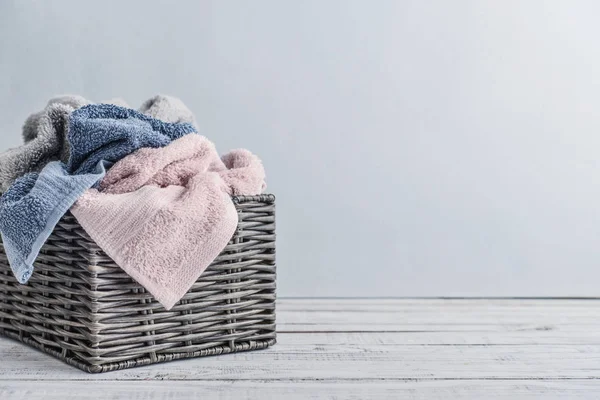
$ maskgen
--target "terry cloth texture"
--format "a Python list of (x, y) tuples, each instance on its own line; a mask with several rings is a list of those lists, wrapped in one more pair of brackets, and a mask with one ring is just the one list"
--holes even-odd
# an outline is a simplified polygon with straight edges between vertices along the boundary
[[(59, 160), (66, 163), (69, 158), (69, 145), (67, 140), (68, 120), (71, 113), (75, 110), (91, 103), (83, 97), (76, 95), (62, 95), (50, 99), (44, 109), (29, 116), (23, 125), (22, 134), (24, 141), (23, 145), (0, 154), (0, 192), (6, 191), (15, 179), (29, 172), (39, 172), (49, 162)], [(181, 100), (172, 96), (157, 95), (144, 102), (140, 108), (140, 112), (146, 115), (166, 122), (177, 123), (189, 123), (196, 126), (194, 116)], [(115, 105), (128, 108), (127, 102), (120, 98), (115, 98), (101, 103)]]
[(69, 149), (66, 139), (69, 115), (76, 109), (90, 103), (80, 96), (60, 96), (50, 100), (44, 110), (30, 115), (23, 125), (22, 134), (24, 141), (23, 145), (0, 154), (0, 191), (6, 191), (15, 179), (29, 172), (39, 172), (48, 162), (56, 160), (67, 161)]
[(189, 123), (197, 128), (197, 127), (194, 115), (180, 99), (171, 96), (163, 95), (158, 95), (143, 103), (139, 110), (141, 112), (147, 115), (165, 122), (178, 123)]
[(69, 120), (69, 158), (66, 165), (60, 162), (52, 162), (38, 174), (27, 175), (16, 180), (4, 195), (0, 204), (0, 230), (11, 268), (21, 283), (25, 283), (29, 278), (33, 270), (33, 263), (46, 239), (66, 210), (68, 210), (78, 197), (100, 180), (104, 174), (104, 168), (142, 147), (158, 147), (167, 145), (173, 140), (195, 131), (192, 125), (166, 123), (144, 115), (134, 110), (108, 104), (86, 105), (73, 112)]
[(224, 157), (226, 161), (236, 160), (227, 164), (220, 160), (213, 144), (202, 136), (189, 134), (160, 149), (141, 149), (115, 164), (100, 183), (99, 189), (89, 189), (70, 210), (88, 234), (120, 267), (145, 288), (168, 310), (182, 298), (202, 273), (227, 245), (236, 230), (238, 219), (235, 207), (230, 197), (233, 193), (252, 195), (262, 193), (265, 175), (261, 161), (249, 152), (238, 150)]
[(67, 164), (67, 171), (72, 174), (84, 173), (95, 167), (99, 161), (104, 160), (115, 162), (136, 150), (145, 147), (161, 147), (167, 145), (173, 140), (196, 131), (192, 125), (187, 123), (168, 123), (151, 117), (134, 110), (109, 104), (88, 105), (71, 114), (68, 138), (70, 146), (70, 158)]
[(41, 248), (52, 232), (57, 223), (82, 193), (93, 185), (104, 176), (106, 164), (99, 163), (96, 170), (86, 174), (72, 176), (68, 174), (62, 162), (54, 161), (47, 164), (40, 173), (29, 173), (19, 178), (0, 199), (0, 229), (5, 250), (12, 270), (19, 283), (27, 283), (33, 272), (33, 264)]

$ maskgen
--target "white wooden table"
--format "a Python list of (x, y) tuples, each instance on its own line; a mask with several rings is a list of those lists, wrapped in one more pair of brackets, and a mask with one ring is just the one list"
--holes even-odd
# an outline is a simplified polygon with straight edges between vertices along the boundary
[(345, 299), (285, 299), (278, 302), (278, 344), (269, 350), (180, 361), (98, 375), (89, 375), (15, 341), (0, 337), (0, 400), (105, 399), (245, 399), (368, 398), (458, 399), (600, 398), (600, 300), (508, 299), (447, 300), (443, 299)]

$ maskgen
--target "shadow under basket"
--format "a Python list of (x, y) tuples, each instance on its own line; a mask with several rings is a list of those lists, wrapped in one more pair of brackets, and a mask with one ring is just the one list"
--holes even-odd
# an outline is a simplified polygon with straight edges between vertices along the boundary
[(181, 301), (168, 311), (112, 261), (85, 232), (69, 212), (63, 217), (44, 246), (35, 263), (35, 272), (26, 285), (19, 284), (11, 272), (3, 246), (0, 241), (0, 334), (26, 343), (87, 372), (99, 373), (175, 360), (268, 348), (276, 342), (275, 316), (276, 282), (275, 249), (275, 199), (273, 195), (232, 197), (239, 216), (238, 229), (226, 248), (205, 271)]

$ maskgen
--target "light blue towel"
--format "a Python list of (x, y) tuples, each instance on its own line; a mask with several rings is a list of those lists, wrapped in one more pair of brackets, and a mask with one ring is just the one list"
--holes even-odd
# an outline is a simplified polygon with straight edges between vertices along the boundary
[(30, 173), (18, 179), (14, 183), (0, 199), (0, 222), (2, 238), (6, 254), (14, 274), (20, 283), (26, 283), (33, 272), (33, 264), (41, 248), (52, 232), (57, 223), (83, 193), (91, 187), (105, 175), (105, 162), (100, 162), (93, 173), (78, 175), (69, 175), (62, 162), (54, 161), (47, 164), (40, 173)]
[(0, 231), (8, 259), (14, 274), (20, 283), (27, 283), (33, 272), (33, 264), (41, 248), (60, 219), (84, 192), (98, 182), (112, 164), (142, 147), (161, 147), (187, 134), (195, 132), (195, 128), (189, 123), (166, 123), (142, 114), (134, 110), (107, 104), (86, 106), (73, 112), (70, 117), (68, 138), (70, 145), (70, 157), (66, 165), (58, 161), (47, 164), (40, 173), (30, 173), (16, 180), (0, 199)]

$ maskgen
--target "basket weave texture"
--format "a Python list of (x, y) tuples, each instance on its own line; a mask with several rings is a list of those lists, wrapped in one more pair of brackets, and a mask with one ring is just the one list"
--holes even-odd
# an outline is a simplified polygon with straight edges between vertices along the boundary
[(180, 302), (167, 312), (144, 288), (134, 281), (106, 255), (86, 233), (69, 212), (62, 218), (36, 260), (34, 273), (27, 285), (18, 284), (11, 271), (0, 240), (0, 334), (26, 343), (87, 372), (99, 373), (185, 358), (190, 358), (266, 348), (276, 342), (275, 318), (276, 280), (275, 253), (275, 197), (270, 195), (232, 197), (239, 216), (238, 229), (229, 244), (206, 270)]

